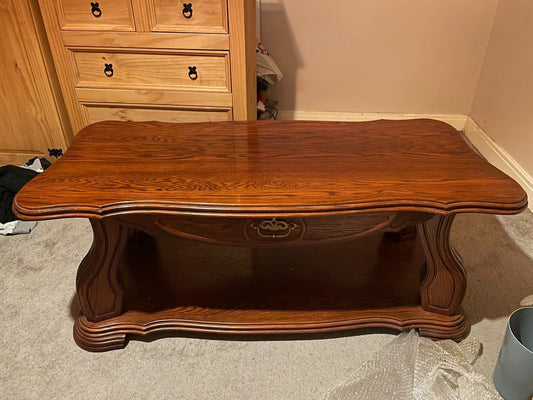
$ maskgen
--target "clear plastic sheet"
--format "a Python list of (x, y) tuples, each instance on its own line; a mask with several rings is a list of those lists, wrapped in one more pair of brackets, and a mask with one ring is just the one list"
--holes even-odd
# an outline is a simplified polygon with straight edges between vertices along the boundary
[(501, 399), (488, 379), (473, 371), (473, 365), (481, 352), (481, 344), (477, 339), (470, 337), (459, 343), (450, 340), (436, 341), (426, 338), (420, 337), (415, 330), (400, 334), (357, 371), (353, 377), (327, 394), (326, 400), (379, 400), (383, 399), (406, 400), (456, 400)]

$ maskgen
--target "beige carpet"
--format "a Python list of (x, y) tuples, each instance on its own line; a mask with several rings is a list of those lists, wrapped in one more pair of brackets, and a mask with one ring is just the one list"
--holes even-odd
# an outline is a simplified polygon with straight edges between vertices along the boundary
[[(14, 237), (0, 237), (0, 399), (248, 399), (322, 399), (329, 389), (346, 380), (354, 370), (393, 339), (393, 335), (381, 333), (334, 335), (311, 340), (309, 336), (288, 340), (215, 340), (197, 336), (167, 338), (150, 342), (131, 341), (124, 350), (95, 354), (80, 350), (72, 340), (73, 315), (77, 314), (77, 305), (74, 300), (76, 268), (90, 246), (91, 230), (86, 220), (59, 220), (40, 223), (32, 234)], [(469, 284), (464, 306), (473, 324), (472, 332), (483, 344), (484, 352), (476, 364), (476, 371), (491, 377), (508, 316), (518, 306), (521, 299), (533, 293), (533, 213), (527, 212), (517, 216), (460, 215), (456, 220), (452, 235), (455, 246), (462, 256), (468, 272)]]

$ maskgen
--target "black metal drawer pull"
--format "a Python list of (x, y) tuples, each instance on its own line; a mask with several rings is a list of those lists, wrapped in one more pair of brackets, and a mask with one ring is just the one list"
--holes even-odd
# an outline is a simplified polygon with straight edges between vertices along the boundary
[(97, 2), (92, 2), (90, 3), (92, 8), (91, 11), (92, 15), (97, 18), (101, 17), (102, 13), (101, 8), (100, 10), (99, 3)]
[(182, 13), (185, 18), (190, 19), (193, 15), (192, 3), (184, 3)]
[(197, 67), (195, 66), (188, 66), (189, 70), (188, 75), (191, 80), (196, 80), (198, 77)]
[(108, 77), (112, 77), (114, 75), (113, 64), (107, 64), (106, 62), (104, 70), (104, 74)]
[(63, 154), (63, 149), (59, 148), (53, 149), (48, 148), (49, 156), (57, 158), (61, 157)]

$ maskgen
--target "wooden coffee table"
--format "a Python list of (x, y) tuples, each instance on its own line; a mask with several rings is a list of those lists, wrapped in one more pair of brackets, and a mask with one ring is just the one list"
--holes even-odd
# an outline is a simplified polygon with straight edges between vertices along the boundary
[(525, 193), (518, 184), (474, 153), (451, 126), (434, 120), (354, 122), (233, 122), (189, 124), (102, 122), (83, 129), (62, 158), (21, 190), (15, 199), (14, 210), (22, 219), (35, 220), (74, 217), (89, 217), (94, 231), (93, 245), (79, 267), (76, 284), (81, 313), (74, 326), (75, 343), (88, 351), (102, 351), (124, 347), (127, 335), (145, 335), (156, 332), (190, 331), (232, 334), (294, 333), (336, 331), (364, 327), (386, 327), (400, 330), (418, 328), (422, 336), (461, 340), (470, 330), (460, 305), (466, 288), (466, 274), (448, 239), (455, 214), (470, 212), (513, 214), (522, 211), (528, 202)]

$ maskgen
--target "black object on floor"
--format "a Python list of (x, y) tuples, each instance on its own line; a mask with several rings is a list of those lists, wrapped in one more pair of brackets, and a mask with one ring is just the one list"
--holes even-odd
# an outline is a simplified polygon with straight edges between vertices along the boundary
[(0, 223), (5, 223), (19, 219), (12, 213), (12, 205), (15, 194), (28, 182), (39, 174), (32, 170), (10, 165), (0, 167)]

